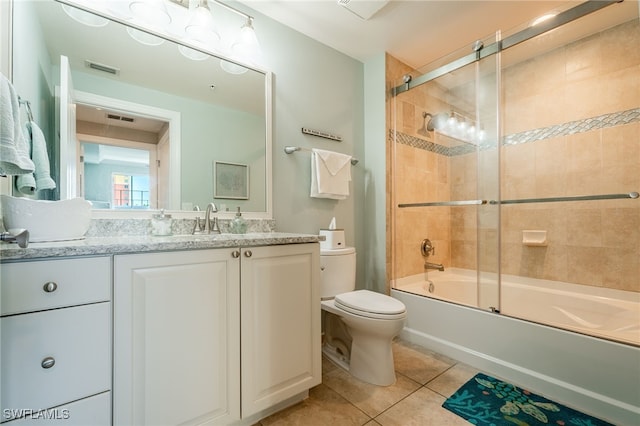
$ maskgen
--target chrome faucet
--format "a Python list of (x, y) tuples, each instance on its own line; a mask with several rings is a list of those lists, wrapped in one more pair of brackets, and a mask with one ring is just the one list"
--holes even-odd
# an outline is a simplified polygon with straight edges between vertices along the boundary
[(204, 233), (214, 233), (218, 234), (221, 233), (218, 224), (217, 217), (214, 216), (211, 220), (211, 213), (217, 213), (218, 210), (215, 204), (212, 202), (207, 205), (205, 216), (205, 224)]
[(19, 229), (12, 232), (16, 232), (14, 233), (4, 232), (0, 233), (0, 241), (11, 242), (16, 242), (20, 248), (27, 248), (29, 243), (29, 231), (25, 229)]

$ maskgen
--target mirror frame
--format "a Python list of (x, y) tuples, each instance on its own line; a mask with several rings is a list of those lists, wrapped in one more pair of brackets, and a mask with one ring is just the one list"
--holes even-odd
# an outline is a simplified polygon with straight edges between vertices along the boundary
[[(104, 18), (122, 25), (142, 31), (176, 44), (185, 46), (223, 61), (227, 61), (264, 75), (265, 101), (265, 211), (242, 211), (245, 217), (251, 219), (273, 219), (272, 184), (272, 144), (273, 122), (273, 72), (263, 69), (225, 57), (220, 54), (186, 42), (176, 37), (153, 30), (91, 8), (84, 4), (80, 4), (72, 0), (50, 0), (55, 2), (77, 8)], [(114, 219), (147, 218), (158, 211), (158, 209), (127, 211), (104, 209), (93, 209), (92, 218), (103, 219)], [(193, 219), (193, 211), (166, 209), (175, 219)], [(228, 212), (219, 212), (218, 216), (222, 218), (234, 218), (235, 212)], [(85, 99), (81, 103), (88, 103), (82, 94), (77, 100)], [(13, 37), (10, 37), (10, 44), (13, 45)], [(7, 3), (12, 3), (16, 0), (11, 0)], [(172, 149), (171, 155), (175, 154)], [(212, 197), (211, 201), (216, 202)]]

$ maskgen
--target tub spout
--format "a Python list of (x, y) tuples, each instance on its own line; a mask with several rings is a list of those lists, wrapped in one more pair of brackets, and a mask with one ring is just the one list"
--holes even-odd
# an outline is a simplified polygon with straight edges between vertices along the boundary
[(430, 269), (434, 269), (439, 271), (443, 271), (445, 270), (443, 265), (429, 262), (425, 262), (424, 264), (424, 268), (427, 270)]

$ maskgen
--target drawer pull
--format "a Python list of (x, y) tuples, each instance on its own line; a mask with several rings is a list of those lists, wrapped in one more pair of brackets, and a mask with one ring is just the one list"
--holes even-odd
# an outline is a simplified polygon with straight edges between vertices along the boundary
[(45, 283), (43, 287), (43, 290), (48, 293), (51, 293), (57, 290), (58, 286), (57, 283), (53, 282), (50, 281), (50, 282)]
[(252, 256), (252, 252), (251, 250), (248, 250), (244, 251), (245, 258), (246, 257), (248, 258)]
[(232, 257), (234, 258), (238, 258), (240, 255), (240, 251), (238, 250), (236, 250), (232, 252)]
[(42, 368), (47, 369), (48, 369), (54, 366), (55, 364), (55, 359), (52, 357), (47, 357), (43, 359), (41, 363)]

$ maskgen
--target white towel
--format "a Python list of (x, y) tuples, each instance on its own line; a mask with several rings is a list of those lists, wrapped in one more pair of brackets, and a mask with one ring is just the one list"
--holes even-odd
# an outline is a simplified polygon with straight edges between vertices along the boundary
[(29, 157), (29, 147), (24, 135), (20, 120), (19, 106), (18, 97), (12, 84), (4, 75), (0, 74), (0, 174), (19, 175), (33, 172), (35, 168), (34, 164)]
[(27, 174), (18, 176), (16, 183), (17, 189), (21, 192), (27, 195), (32, 195), (37, 191), (48, 189), (56, 189), (55, 181), (50, 176), (50, 167), (46, 141), (43, 132), (35, 122), (31, 121), (26, 124), (26, 133), (31, 146), (31, 158), (35, 165), (35, 170), (33, 174)]
[(349, 183), (351, 180), (351, 170), (350, 166), (351, 156), (330, 151), (326, 151), (317, 149), (312, 149), (311, 160), (311, 185), (310, 196), (316, 198), (326, 198), (342, 200), (347, 198), (349, 194)]

